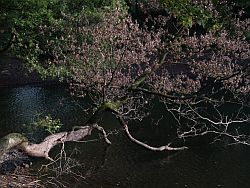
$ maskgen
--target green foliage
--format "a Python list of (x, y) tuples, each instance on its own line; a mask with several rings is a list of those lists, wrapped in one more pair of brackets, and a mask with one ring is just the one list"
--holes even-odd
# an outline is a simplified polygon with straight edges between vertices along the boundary
[(6, 32), (12, 32), (16, 34), (16, 39), (15, 43), (21, 42), (21, 47), (29, 47), (34, 46), (34, 39), (38, 39), (39, 33), (37, 33), (39, 25), (43, 23), (49, 24), (55, 22), (55, 14), (56, 14), (52, 8), (58, 0), (42, 0), (44, 1), (28, 0), (19, 1), (11, 0), (7, 1), (3, 0), (0, 0), (1, 19), (0, 20), (2, 26), (3, 24), (3, 30)]
[(62, 9), (63, 5), (60, 5), (60, 0), (44, 0), (40, 1), (36, 0), (11, 0), (7, 1), (3, 0), (0, 0), (0, 25), (3, 25), (3, 35), (0, 39), (0, 51), (4, 48), (12, 35), (14, 35), (11, 45), (7, 52), (7, 55), (17, 57), (30, 64), (37, 63), (38, 58), (43, 52), (44, 44), (47, 39), (41, 37), (40, 30), (40, 25), (49, 25), (47, 26), (58, 24), (59, 20), (60, 13), (60, 9)]
[(168, 11), (175, 16), (182, 26), (186, 27), (190, 27), (195, 24), (199, 24), (200, 25), (205, 26), (208, 24), (209, 18), (210, 20), (212, 16), (209, 10), (208, 10), (204, 7), (200, 5), (191, 4), (193, 3), (189, 0), (162, 0), (161, 2), (163, 3)]
[(232, 20), (237, 12), (234, 13), (233, 10), (235, 6), (238, 6), (247, 8), (250, 4), (239, 0), (235, 2), (227, 1), (214, 0), (209, 2), (202, 1), (180, 0), (161, 0), (161, 2), (164, 6), (166, 10), (176, 18), (180, 25), (186, 28), (189, 28), (198, 24), (204, 28), (210, 30), (219, 30), (223, 28), (230, 30), (234, 30)]
[[(121, 2), (118, 0), (69, 0), (40, 0), (42, 1), (34, 0), (0, 0), (0, 25), (2, 26), (0, 29), (0, 51), (5, 48), (13, 35), (15, 36), (12, 41), (12, 45), (7, 52), (8, 55), (17, 57), (26, 62), (27, 68), (31, 71), (35, 70), (42, 75), (43, 78), (48, 77), (58, 78), (62, 80), (70, 74), (65, 64), (56, 64), (50, 63), (49, 58), (55, 58), (50, 56), (53, 52), (54, 49), (62, 48), (61, 55), (67, 55), (67, 50), (65, 50), (68, 44), (62, 39), (68, 35), (65, 31), (65, 27), (77, 28), (78, 25), (85, 24), (95, 24), (101, 21), (103, 13), (112, 9), (116, 3)], [(45, 26), (47, 33), (41, 33)], [(74, 18), (77, 22), (71, 22), (70, 18)], [(79, 36), (79, 43), (80, 39), (85, 36)], [(48, 46), (48, 41), (52, 43)], [(70, 60), (68, 63), (72, 63)]]
[(33, 58), (35, 59), (27, 59), (27, 64), (26, 62), (27, 70), (28, 68), (31, 72), (34, 71), (35, 71), (39, 73), (42, 79), (44, 79), (48, 77), (55, 78), (59, 79), (60, 82), (64, 81), (66, 77), (68, 77), (70, 73), (69, 72), (68, 68), (64, 65), (57, 65), (50, 63), (49, 63), (48, 67), (46, 64), (46, 69), (43, 65), (43, 64), (37, 62), (36, 57)]
[(69, 12), (73, 10), (77, 12), (81, 12), (83, 8), (84, 9), (87, 9), (95, 11), (97, 9), (111, 6), (115, 1), (113, 0), (72, 0), (65, 0), (65, 4), (67, 5), (67, 9)]
[(43, 117), (44, 116), (38, 115), (36, 119), (32, 124), (33, 125), (36, 127), (45, 129), (47, 131), (51, 134), (53, 134), (57, 132), (61, 127), (62, 125), (59, 119), (54, 119), (50, 116), (52, 115), (47, 115)]

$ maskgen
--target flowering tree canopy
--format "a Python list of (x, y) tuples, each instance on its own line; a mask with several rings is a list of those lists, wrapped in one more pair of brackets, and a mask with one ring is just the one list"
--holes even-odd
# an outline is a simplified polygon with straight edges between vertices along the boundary
[[(131, 136), (127, 128), (128, 120), (143, 120), (147, 115), (156, 98), (164, 104), (166, 112), (170, 112), (177, 122), (176, 137), (183, 141), (188, 137), (211, 134), (217, 137), (229, 137), (231, 142), (248, 144), (248, 135), (241, 136), (239, 125), (249, 122), (249, 116), (246, 112), (249, 104), (250, 78), (249, 72), (250, 68), (249, 60), (250, 50), (245, 34), (250, 28), (250, 19), (230, 18), (230, 29), (228, 22), (225, 26), (221, 25), (217, 28), (219, 21), (208, 27), (204, 33), (200, 34), (191, 31), (189, 27), (184, 27), (176, 23), (177, 32), (172, 31), (170, 25), (173, 21), (173, 15), (171, 14), (148, 17), (142, 24), (132, 18), (119, 2), (110, 10), (104, 12), (102, 20), (97, 23), (91, 23), (84, 13), (76, 17), (68, 14), (64, 15), (66, 25), (62, 28), (56, 26), (51, 28), (44, 26), (40, 28), (42, 34), (52, 36), (55, 31), (61, 35), (55, 40), (48, 40), (46, 44), (46, 52), (52, 54), (51, 58), (44, 62), (44, 67), (55, 67), (66, 69), (72, 95), (79, 97), (88, 96), (98, 110), (103, 109), (108, 110), (115, 114)], [(230, 115), (223, 111), (224, 106), (237, 103), (237, 109)], [(209, 1), (209, 8), (212, 12), (210, 16), (220, 17), (215, 5)], [(151, 27), (154, 23), (159, 27)], [(140, 142), (141, 145), (146, 145)]]
[[(29, 61), (31, 67), (44, 75), (57, 76), (69, 82), (72, 95), (78, 97), (88, 97), (92, 102), (93, 116), (86, 124), (97, 126), (100, 114), (104, 111), (109, 111), (115, 115), (123, 127), (129, 139), (142, 146), (152, 150), (182, 150), (187, 148), (185, 144), (186, 139), (206, 135), (211, 135), (215, 141), (227, 138), (232, 143), (250, 144), (249, 136), (245, 128), (249, 123), (250, 119), (249, 115), (250, 67), (250, 46), (247, 38), (250, 28), (250, 19), (242, 17), (242, 11), (227, 16), (220, 10), (231, 2), (224, 1), (220, 3), (211, 1), (192, 1), (184, 0), (177, 5), (170, 1), (151, 1), (141, 4), (134, 1), (128, 1), (130, 8), (128, 9), (123, 1), (115, 1), (112, 6), (103, 8), (100, 19), (93, 18), (84, 9), (76, 15), (65, 12), (60, 12), (60, 20), (52, 25), (42, 24), (39, 27), (40, 36), (43, 40), (35, 45), (41, 62)], [(165, 146), (153, 147), (138, 140), (131, 135), (127, 126), (130, 120), (141, 121), (149, 115), (152, 107), (156, 100), (164, 105), (163, 116), (167, 113), (172, 115), (176, 122), (176, 130), (172, 139)], [(140, 20), (133, 16), (136, 7), (144, 16)], [(159, 12), (164, 11), (156, 15), (150, 14), (151, 6), (155, 6)], [(234, 110), (229, 112), (224, 109), (228, 106), (233, 106)], [(175, 140), (181, 141), (181, 146), (176, 146)], [(186, 5), (188, 11), (180, 5)], [(199, 32), (199, 27), (202, 27), (202, 32)]]

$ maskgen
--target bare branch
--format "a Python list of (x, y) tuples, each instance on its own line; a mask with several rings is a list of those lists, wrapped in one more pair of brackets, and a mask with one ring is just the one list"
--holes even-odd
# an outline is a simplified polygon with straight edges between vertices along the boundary
[(96, 124), (95, 125), (94, 123), (93, 128), (95, 128), (100, 131), (101, 131), (104, 137), (104, 139), (107, 144), (111, 144), (111, 142), (107, 137), (107, 135), (103, 127), (100, 126)]
[(152, 151), (165, 151), (163, 150), (170, 151), (178, 151), (187, 149), (189, 148), (185, 146), (181, 147), (170, 147), (171, 143), (168, 144), (163, 146), (158, 147), (154, 147), (144, 143), (138, 140), (131, 135), (128, 128), (127, 124), (123, 124), (125, 131), (129, 139), (135, 143), (141, 146), (143, 146), (143, 147)]
[(138, 145), (142, 146), (143, 147), (152, 151), (179, 151), (184, 150), (189, 148), (185, 146), (181, 147), (170, 147), (171, 143), (169, 143), (166, 145), (158, 147), (154, 147), (140, 141), (133, 137), (130, 133), (127, 125), (123, 118), (122, 119), (121, 115), (117, 114), (117, 112), (113, 111), (116, 115), (119, 121), (124, 128), (124, 129), (126, 133), (126, 134), (130, 140)]

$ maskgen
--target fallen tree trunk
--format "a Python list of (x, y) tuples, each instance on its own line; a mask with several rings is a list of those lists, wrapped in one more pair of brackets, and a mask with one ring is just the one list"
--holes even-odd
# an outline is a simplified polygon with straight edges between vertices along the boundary
[(78, 141), (82, 140), (86, 136), (90, 135), (93, 129), (98, 129), (96, 130), (101, 131), (107, 144), (111, 144), (112, 143), (108, 140), (107, 135), (104, 129), (95, 123), (94, 125), (90, 126), (82, 126), (78, 127), (77, 126), (78, 130), (74, 130), (67, 132), (61, 132), (50, 135), (45, 138), (42, 142), (37, 144), (33, 143), (29, 143), (27, 138), (21, 134), (17, 133), (11, 133), (7, 135), (0, 140), (0, 157), (6, 152), (10, 149), (15, 148), (19, 149), (26, 153), (30, 156), (37, 157), (43, 157), (49, 160), (53, 161), (53, 160), (49, 155), (50, 150), (55, 146), (59, 144), (62, 144), (66, 142), (74, 141)]

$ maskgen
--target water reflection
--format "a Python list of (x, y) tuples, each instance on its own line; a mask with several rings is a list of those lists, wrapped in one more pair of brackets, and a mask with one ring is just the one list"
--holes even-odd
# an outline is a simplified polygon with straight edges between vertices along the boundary
[[(135, 188), (139, 187), (150, 188), (161, 188), (165, 187), (170, 188), (182, 188), (186, 187), (195, 188), (206, 188), (223, 187), (228, 188), (249, 187), (250, 181), (249, 175), (250, 173), (250, 148), (239, 146), (233, 146), (226, 148), (204, 148), (194, 149), (176, 153), (160, 152), (150, 152), (128, 141), (122, 133), (116, 134), (120, 127), (114, 119), (107, 113), (103, 122), (103, 126), (113, 133), (109, 136), (113, 144), (107, 149), (105, 143), (101, 141), (89, 142), (85, 144), (81, 143), (75, 143), (67, 144), (66, 148), (68, 152), (72, 151), (76, 147), (79, 152), (73, 156), (82, 162), (84, 166), (80, 169), (85, 178), (83, 181), (79, 181), (65, 177), (64, 181), (68, 183), (66, 186), (82, 188), (96, 188), (127, 187)], [(60, 118), (66, 127), (81, 124), (86, 116), (82, 110), (83, 103), (74, 100), (69, 96), (67, 91), (62, 87), (48, 86), (50, 87), (37, 87), (7, 88), (0, 90), (0, 116), (1, 136), (13, 131), (25, 132), (27, 130), (23, 124), (27, 124), (33, 121), (34, 116), (38, 113), (50, 113), (55, 117)], [(135, 129), (133, 134), (138, 135), (142, 133), (143, 125), (141, 128)], [(40, 164), (36, 163), (33, 167), (34, 169), (38, 168)], [(90, 139), (98, 137), (95, 133)], [(51, 153), (56, 153), (59, 147)]]

